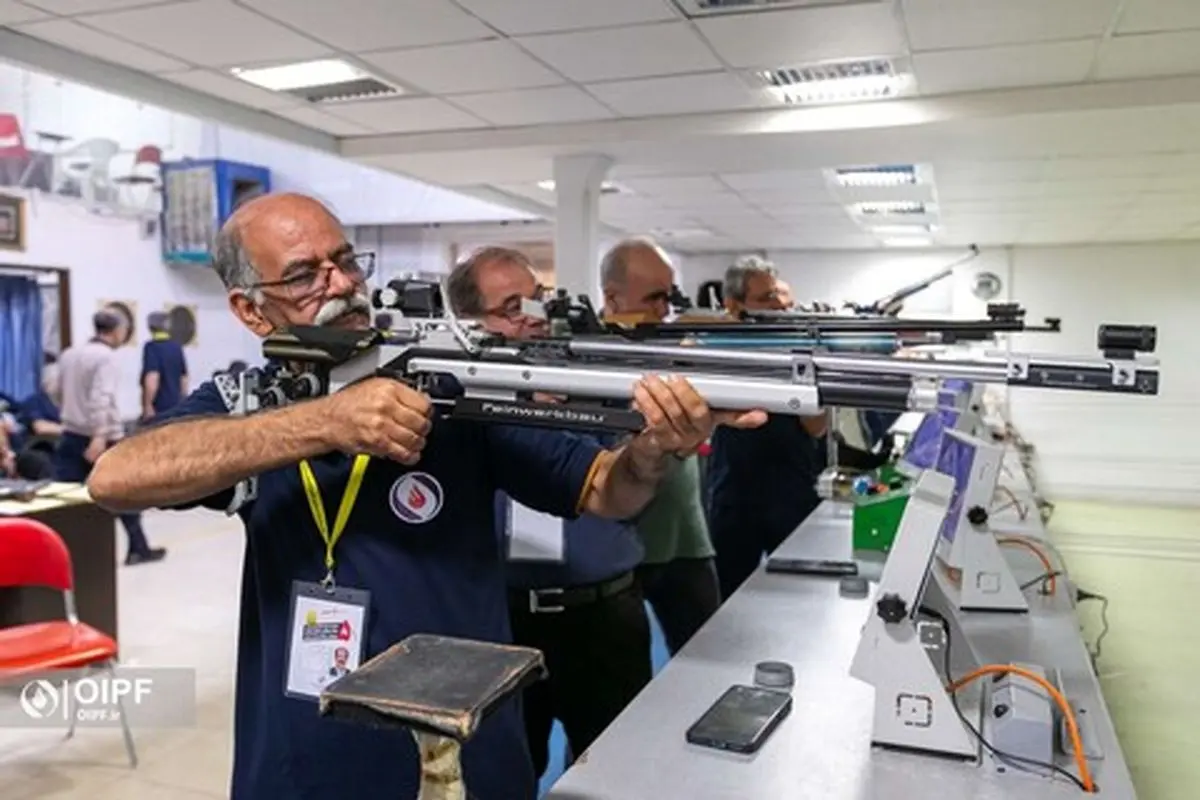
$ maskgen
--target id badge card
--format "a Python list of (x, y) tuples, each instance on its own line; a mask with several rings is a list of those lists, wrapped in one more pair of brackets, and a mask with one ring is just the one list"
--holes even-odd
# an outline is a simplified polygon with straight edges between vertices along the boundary
[(370, 596), (366, 590), (341, 587), (325, 587), (317, 582), (293, 581), (288, 637), (284, 692), (286, 696), (299, 699), (316, 700), (325, 687), (359, 667), (363, 657)]
[(510, 561), (525, 562), (555, 563), (562, 564), (565, 560), (564, 521), (560, 518), (531, 509), (509, 499), (507, 519), (508, 539), (508, 557)]

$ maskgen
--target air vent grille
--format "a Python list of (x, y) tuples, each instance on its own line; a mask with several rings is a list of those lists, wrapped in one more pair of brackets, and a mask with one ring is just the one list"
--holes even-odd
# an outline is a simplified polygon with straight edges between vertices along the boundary
[(315, 86), (311, 86), (287, 90), (286, 93), (310, 103), (326, 103), (373, 99), (401, 94), (400, 89), (368, 76), (347, 81)]

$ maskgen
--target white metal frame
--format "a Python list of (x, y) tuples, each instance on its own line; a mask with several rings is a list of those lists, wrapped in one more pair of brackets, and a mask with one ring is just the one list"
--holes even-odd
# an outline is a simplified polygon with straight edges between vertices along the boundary
[[(933, 562), (941, 525), (951, 501), (955, 483), (947, 476), (930, 469), (917, 478), (877, 589), (876, 603), (864, 628), (849, 671), (853, 677), (873, 686), (876, 692), (872, 740), (875, 744), (951, 755), (972, 759), (979, 758), (979, 743), (966, 726), (944, 685), (943, 676), (926, 646), (917, 617)], [(888, 598), (903, 604), (904, 616), (894, 621), (887, 621), (879, 614), (879, 603)], [(968, 720), (973, 712), (964, 710)], [(939, 636), (938, 645), (946, 646)]]
[[(943, 446), (950, 439), (974, 449), (974, 458), (967, 484), (962, 491), (961, 511), (956, 524), (952, 542), (940, 537), (937, 546), (937, 557), (945, 568), (936, 570), (936, 579), (953, 606), (960, 611), (987, 611), (1028, 612), (1029, 606), (1010, 568), (988, 523), (977, 525), (968, 520), (968, 511), (975, 506), (990, 511), (1001, 471), (1003, 446), (986, 442), (961, 431), (946, 431), (943, 435)], [(952, 569), (958, 577), (950, 575)]]

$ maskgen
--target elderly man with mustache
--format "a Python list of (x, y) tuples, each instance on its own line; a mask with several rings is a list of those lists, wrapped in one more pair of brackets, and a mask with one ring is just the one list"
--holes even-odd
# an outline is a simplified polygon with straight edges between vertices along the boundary
[[(315, 800), (352, 794), (361, 800), (415, 797), (419, 780), (416, 747), (407, 732), (353, 726), (319, 716), (316, 701), (335, 647), (347, 648), (349, 670), (414, 632), (496, 641), (510, 640), (504, 567), (496, 538), (493, 496), (498, 489), (537, 511), (568, 519), (584, 512), (616, 519), (632, 517), (653, 497), (657, 484), (680, 453), (690, 453), (721, 423), (748, 427), (764, 423), (765, 414), (713, 412), (686, 381), (643, 378), (632, 390), (648, 427), (619, 450), (607, 450), (571, 433), (433, 418), (429, 397), (397, 381), (375, 377), (328, 396), (242, 417), (228, 414), (230, 401), (212, 382), (204, 384), (152, 426), (103, 453), (90, 476), (89, 489), (100, 503), (116, 509), (204, 506), (237, 511), (246, 527), (234, 736), (233, 800)], [(266, 195), (239, 208), (220, 233), (214, 266), (228, 289), (230, 308), (239, 321), (260, 337), (298, 323), (366, 330), (371, 324), (365, 283), (373, 266), (349, 244), (337, 219), (317, 201), (300, 195)], [(523, 800), (534, 796), (535, 784), (517, 705), (512, 701), (488, 718), (462, 752), (466, 781), (478, 800)], [(257, 476), (256, 499), (231, 510), (232, 486)]]

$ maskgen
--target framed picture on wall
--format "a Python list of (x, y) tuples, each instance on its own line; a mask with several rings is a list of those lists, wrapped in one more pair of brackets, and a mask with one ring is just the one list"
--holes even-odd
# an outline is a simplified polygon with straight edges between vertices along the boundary
[(170, 336), (182, 346), (191, 347), (197, 345), (196, 305), (185, 305), (167, 304), (163, 310), (168, 314), (169, 322)]
[(0, 194), (0, 249), (20, 251), (25, 250), (25, 223), (24, 212), (25, 202), (23, 198)]

